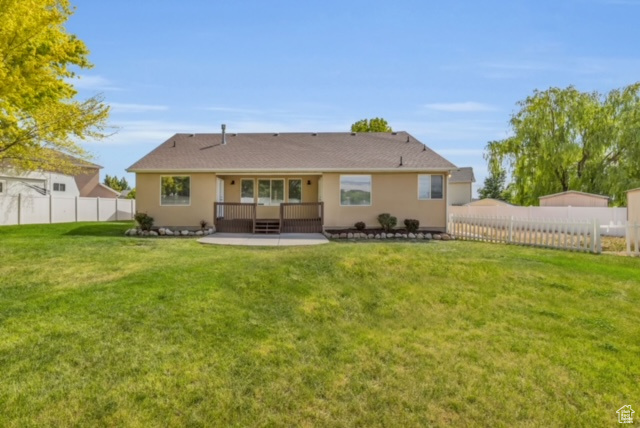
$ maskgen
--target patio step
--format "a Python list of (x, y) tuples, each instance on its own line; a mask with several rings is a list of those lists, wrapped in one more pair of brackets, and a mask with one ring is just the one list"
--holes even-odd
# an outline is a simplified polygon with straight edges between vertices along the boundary
[(280, 219), (256, 219), (254, 233), (259, 234), (280, 234)]

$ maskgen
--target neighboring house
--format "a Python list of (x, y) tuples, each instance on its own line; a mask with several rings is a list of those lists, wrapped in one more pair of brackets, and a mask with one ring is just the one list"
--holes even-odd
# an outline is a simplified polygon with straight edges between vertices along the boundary
[(483, 198), (485, 199), (480, 199), (472, 201), (464, 205), (467, 206), (513, 206), (513, 205), (503, 201), (491, 198)]
[(568, 191), (539, 197), (539, 202), (540, 206), (563, 207), (567, 206), (578, 207), (608, 207), (609, 198), (606, 196), (575, 191)]
[(70, 197), (88, 197), (117, 198), (120, 193), (100, 183), (99, 178), (99, 171), (102, 167), (98, 165), (78, 159), (72, 158), (75, 165), (80, 168), (75, 175), (68, 175), (52, 171), (41, 171), (17, 172), (8, 167), (0, 168), (0, 195), (10, 195), (37, 196), (48, 195)]
[(399, 227), (406, 218), (419, 219), (421, 229), (446, 230), (448, 174), (457, 167), (405, 132), (381, 133), (291, 133), (225, 134), (223, 125), (223, 134), (176, 134), (130, 167), (127, 171), (136, 173), (137, 209), (152, 216), (157, 226), (194, 227), (202, 220), (215, 223), (218, 231), (255, 232), (315, 232), (324, 229), (353, 227), (356, 222), (363, 221), (369, 227), (379, 227), (377, 216), (384, 212), (397, 217)]
[(628, 223), (633, 224), (635, 223), (640, 224), (640, 188), (627, 191), (627, 217)]
[(475, 181), (475, 179), (472, 167), (463, 167), (452, 171), (449, 181), (450, 186), (449, 189), (448, 201), (449, 205), (463, 205), (472, 201), (472, 186)]

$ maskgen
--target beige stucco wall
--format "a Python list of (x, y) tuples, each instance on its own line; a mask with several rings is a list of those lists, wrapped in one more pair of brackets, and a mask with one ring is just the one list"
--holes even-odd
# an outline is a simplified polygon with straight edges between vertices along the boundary
[[(446, 226), (446, 200), (418, 200), (418, 173), (384, 173), (372, 174), (372, 206), (340, 206), (340, 173), (328, 173), (323, 175), (322, 186), (322, 191), (325, 208), (325, 229), (352, 227), (357, 221), (364, 221), (368, 227), (380, 227), (376, 217), (382, 213), (389, 213), (398, 218), (398, 227), (403, 227), (403, 221), (408, 218), (420, 220), (420, 228), (438, 230), (444, 230)], [(446, 196), (446, 176), (444, 180), (445, 186), (444, 192)]]
[(463, 205), (471, 202), (472, 198), (472, 182), (466, 183), (453, 183), (449, 184), (449, 196), (448, 201), (449, 205)]
[(540, 206), (554, 206), (591, 207), (608, 207), (608, 199), (595, 197), (587, 195), (577, 194), (565, 194), (539, 199)]
[(636, 189), (628, 192), (627, 195), (627, 206), (628, 222), (633, 224), (634, 223), (640, 224), (640, 189)]
[[(257, 179), (285, 179), (285, 202), (288, 202), (288, 180), (293, 179), (302, 179), (302, 202), (318, 202), (318, 184), (319, 176), (309, 176), (295, 175), (285, 176), (281, 175), (265, 176), (241, 175), (220, 175), (219, 177), (224, 179), (225, 198), (225, 202), (240, 202), (241, 192), (241, 179), (250, 179), (254, 180), (254, 198), (257, 203), (258, 189)], [(261, 219), (274, 218), (279, 218), (280, 206), (257, 206), (256, 217)], [(307, 184), (310, 180), (311, 184)]]
[(213, 204), (216, 194), (216, 174), (210, 173), (174, 174), (178, 175), (187, 175), (191, 177), (190, 190), (190, 206), (160, 206), (160, 183), (162, 174), (136, 173), (136, 207), (138, 212), (145, 212), (154, 218), (154, 225), (163, 226), (199, 228), (199, 221), (204, 220), (213, 225)]

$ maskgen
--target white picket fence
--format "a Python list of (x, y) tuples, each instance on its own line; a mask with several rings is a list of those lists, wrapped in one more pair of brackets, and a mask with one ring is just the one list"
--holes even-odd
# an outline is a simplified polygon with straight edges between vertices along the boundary
[(0, 196), (0, 225), (40, 224), (91, 221), (109, 221), (132, 220), (135, 213), (135, 200), (108, 198), (65, 197), (41, 196), (29, 196), (17, 195), (15, 196)]
[(601, 244), (600, 225), (598, 220), (532, 219), (509, 217), (490, 217), (451, 215), (449, 221), (449, 233), (453, 234), (457, 239), (504, 243), (576, 251), (598, 253), (602, 251)]
[(640, 256), (640, 224), (636, 223), (632, 224), (628, 224), (626, 230), (626, 246), (627, 254), (631, 256)]
[(489, 217), (500, 217), (507, 218), (511, 217), (539, 221), (545, 221), (548, 219), (560, 219), (573, 222), (578, 221), (598, 219), (601, 229), (601, 235), (624, 237), (627, 223), (627, 207), (576, 207), (518, 206), (450, 206), (448, 214), (468, 216)]

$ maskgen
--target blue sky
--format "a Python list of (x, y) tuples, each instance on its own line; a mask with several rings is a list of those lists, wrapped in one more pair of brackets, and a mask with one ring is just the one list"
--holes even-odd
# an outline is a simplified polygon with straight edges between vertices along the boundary
[(101, 93), (112, 107), (111, 123), (118, 131), (106, 141), (85, 143), (97, 163), (104, 166), (103, 174), (125, 176), (132, 184), (135, 177), (124, 169), (177, 132), (220, 132), (220, 123), (226, 123), (229, 132), (348, 131), (352, 123), (363, 118), (384, 117), (395, 130), (408, 132), (459, 166), (473, 166), (480, 186), (487, 172), (482, 155), (486, 142), (508, 136), (510, 115), (518, 108), (516, 104), (537, 89), (575, 85), (579, 90), (606, 92), (640, 80), (640, 48), (637, 18), (640, 14), (640, 0), (472, 1), (290, 1), (280, 0), (260, 1), (72, 0), (77, 10), (66, 26), (88, 45), (95, 68), (83, 71), (75, 83), (82, 98)]

